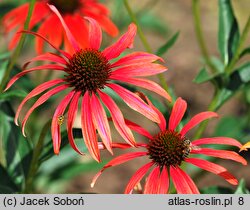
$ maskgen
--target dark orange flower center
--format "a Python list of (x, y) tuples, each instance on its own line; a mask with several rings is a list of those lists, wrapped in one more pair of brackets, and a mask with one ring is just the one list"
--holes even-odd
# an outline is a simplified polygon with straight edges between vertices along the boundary
[(75, 12), (81, 5), (81, 4), (80, 0), (49, 0), (49, 4), (53, 5), (58, 9), (61, 14), (65, 14), (69, 13), (71, 14)]
[(93, 49), (82, 49), (75, 53), (69, 61), (67, 65), (66, 71), (68, 74), (65, 79), (70, 85), (70, 86), (74, 87), (76, 91), (82, 91), (83, 95), (87, 91), (91, 91), (96, 92), (97, 89), (103, 89), (109, 78), (111, 71), (110, 64), (108, 60), (104, 57), (102, 53), (97, 50)]
[(167, 130), (158, 134), (151, 140), (148, 145), (148, 154), (150, 158), (151, 159), (158, 165), (161, 167), (166, 166), (172, 166), (181, 165), (181, 162), (189, 155), (190, 151), (190, 142), (187, 138), (183, 137), (178, 133), (174, 131), (171, 131)]

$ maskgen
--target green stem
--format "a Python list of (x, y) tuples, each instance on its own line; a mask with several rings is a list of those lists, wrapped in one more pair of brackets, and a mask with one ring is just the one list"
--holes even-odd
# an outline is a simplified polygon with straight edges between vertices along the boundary
[(39, 167), (39, 158), (42, 151), (42, 150), (44, 143), (45, 138), (48, 131), (50, 127), (51, 121), (50, 119), (44, 126), (42, 130), (39, 138), (37, 144), (34, 149), (32, 159), (30, 165), (29, 171), (27, 176), (25, 184), (24, 193), (31, 193), (32, 191), (33, 181)]
[[(2, 92), (6, 84), (9, 79), (10, 74), (13, 68), (20, 53), (25, 41), (26, 34), (24, 33), (22, 33), (21, 37), (17, 46), (12, 56), (9, 64), (7, 70), (6, 70), (1, 83), (0, 86), (0, 92)], [(29, 25), (34, 8), (35, 2), (36, 2), (35, 0), (31, 0), (31, 1), (28, 12), (26, 20), (24, 26), (24, 30), (28, 30), (29, 29)]]
[(243, 32), (240, 38), (239, 44), (233, 57), (229, 64), (226, 68), (225, 71), (228, 74), (226, 75), (230, 75), (232, 72), (236, 63), (239, 59), (240, 55), (241, 54), (243, 50), (244, 44), (248, 36), (248, 34), (250, 30), (250, 17), (249, 15), (248, 20), (243, 30)]
[[(153, 51), (148, 42), (139, 24), (137, 19), (130, 6), (127, 0), (124, 0), (124, 4), (126, 8), (128, 13), (132, 20), (137, 26), (138, 34), (145, 48), (148, 53), (153, 53)], [(157, 76), (160, 82), (162, 87), (167, 91), (168, 91), (168, 86), (164, 77), (164, 74), (158, 74)]]
[(205, 42), (203, 34), (201, 27), (200, 11), (199, 0), (192, 0), (192, 11), (194, 19), (194, 25), (197, 38), (200, 49), (203, 56), (207, 64), (210, 67), (211, 73), (215, 74), (214, 73), (218, 72), (217, 68), (215, 66), (211, 61), (209, 57), (209, 55)]

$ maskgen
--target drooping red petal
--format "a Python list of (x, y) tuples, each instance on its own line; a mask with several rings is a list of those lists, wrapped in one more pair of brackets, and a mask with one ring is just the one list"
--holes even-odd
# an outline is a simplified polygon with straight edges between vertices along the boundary
[(98, 178), (102, 173), (104, 170), (110, 167), (122, 164), (123, 163), (138, 157), (145, 156), (147, 155), (147, 152), (132, 152), (134, 153), (129, 153), (121, 155), (113, 159), (108, 163), (96, 174), (92, 180), (91, 185), (92, 189), (93, 188)]
[(147, 76), (151, 76), (167, 71), (167, 68), (164, 66), (160, 64), (152, 63), (146, 63), (142, 64), (138, 64), (126, 66), (118, 68), (112, 72), (112, 75), (115, 79), (115, 77), (119, 77), (118, 78), (125, 75), (127, 77), (132, 77)]
[(159, 60), (163, 62), (165, 61), (160, 57), (156, 55), (144, 52), (135, 52), (130, 54), (129, 54), (123, 57), (111, 65), (111, 68), (122, 66), (132, 65), (139, 64), (151, 63), (155, 61)]
[(209, 112), (209, 111), (207, 112), (202, 112), (196, 115), (192, 118), (191, 119), (182, 129), (180, 133), (183, 136), (191, 129), (203, 121), (213, 117), (218, 117), (218, 114), (214, 112)]
[(153, 164), (155, 163), (152, 162), (150, 162), (148, 163), (143, 166), (138, 170), (135, 173), (131, 178), (128, 184), (127, 185), (124, 193), (127, 194), (131, 194), (134, 188), (140, 181), (145, 175)]
[(170, 176), (172, 177), (173, 183), (176, 189), (178, 194), (199, 194), (199, 189), (198, 191), (197, 187), (189, 176), (177, 166), (173, 167), (174, 166), (170, 166)]
[(158, 192), (159, 184), (159, 180), (160, 170), (159, 166), (158, 166), (154, 168), (151, 172), (147, 178), (145, 183), (144, 192), (143, 194), (157, 194)]
[(127, 125), (126, 124), (123, 116), (120, 110), (116, 104), (112, 99), (111, 97), (104, 93), (100, 91), (98, 91), (98, 93), (100, 96), (103, 102), (106, 106), (110, 112), (112, 119), (116, 129), (126, 142), (133, 146), (135, 145), (135, 140), (131, 131)]
[[(62, 42), (63, 32), (63, 27), (62, 27), (60, 22), (56, 15), (52, 14), (54, 15), (51, 15), (42, 22), (37, 32), (39, 34), (44, 37), (46, 37), (49, 41), (51, 44), (52, 42), (55, 47), (59, 48)], [(43, 51), (44, 44), (44, 40), (39, 37), (36, 37), (35, 43), (36, 52), (40, 55)], [(58, 27), (53, 27), (53, 26), (57, 26)]]
[(144, 190), (144, 194), (166, 194), (168, 190), (169, 186), (169, 182), (168, 173), (165, 166), (163, 168), (161, 172), (159, 165), (156, 167), (155, 167), (147, 178), (146, 181)]
[(195, 158), (186, 158), (185, 161), (186, 162), (190, 163), (198, 167), (203, 169), (220, 176), (233, 185), (237, 185), (238, 183), (237, 179), (232, 175), (223, 167), (219, 165), (206, 160)]
[(185, 100), (183, 100), (180, 96), (176, 101), (171, 112), (171, 114), (169, 120), (169, 130), (170, 130), (174, 131), (178, 125), (181, 121), (185, 113), (187, 108), (187, 104)]
[(52, 119), (51, 128), (51, 132), (53, 144), (54, 152), (57, 156), (59, 154), (60, 150), (61, 140), (61, 136), (60, 129), (61, 125), (58, 121), (58, 118), (62, 116), (63, 116), (64, 112), (71, 100), (75, 93), (75, 91), (71, 91), (70, 93), (66, 95), (57, 107), (55, 111)]
[(90, 102), (90, 96), (88, 91), (86, 91), (83, 97), (82, 104), (81, 116), (82, 126), (82, 132), (85, 144), (93, 158), (97, 161), (100, 162), (100, 152), (98, 148), (97, 138), (96, 131), (95, 127), (94, 127), (92, 115), (92, 110)]
[(75, 51), (79, 51), (80, 50), (79, 46), (74, 37), (70, 31), (63, 18), (56, 8), (55, 6), (51, 5), (48, 4), (48, 5), (50, 8), (60, 20), (61, 23), (64, 29), (71, 44)]
[(23, 65), (23, 69), (26, 69), (28, 65), (32, 62), (37, 61), (49, 61), (65, 65), (67, 64), (67, 61), (62, 57), (56, 54), (52, 53), (45, 53), (40, 55), (39, 55), (33, 58), (27, 62)]
[(25, 133), (25, 126), (27, 121), (29, 117), (36, 108), (45, 102), (51, 97), (56, 94), (68, 88), (68, 85), (63, 84), (63, 85), (58, 86), (51, 90), (50, 90), (41, 96), (28, 111), (25, 116), (22, 122), (22, 132), (24, 136), (26, 136)]
[(81, 94), (81, 92), (79, 91), (77, 92), (76, 92), (69, 106), (68, 113), (67, 129), (69, 142), (72, 148), (77, 152), (82, 155), (84, 154), (80, 151), (75, 143), (75, 141), (73, 135), (73, 130), (72, 132), (74, 122), (78, 109), (78, 104)]
[(149, 104), (150, 107), (157, 113), (160, 120), (160, 121), (158, 125), (160, 127), (161, 131), (165, 131), (166, 129), (166, 121), (164, 116), (152, 103), (147, 96), (140, 92), (137, 92), (138, 95)]
[[(88, 25), (87, 27), (86, 21), (82, 16), (76, 13), (72, 14), (74, 15), (67, 14), (63, 16), (64, 20), (70, 31), (73, 36), (81, 49), (89, 48), (90, 47), (89, 42)], [(67, 37), (66, 33), (64, 33), (64, 42), (65, 50), (71, 54), (74, 54), (75, 52), (75, 51)]]
[(91, 101), (92, 113), (92, 117), (94, 120), (94, 124), (98, 131), (98, 133), (100, 136), (105, 146), (110, 153), (113, 154), (111, 145), (112, 143), (111, 134), (109, 125), (105, 110), (104, 109), (99, 100), (95, 94), (92, 94)]
[(50, 46), (59, 52), (67, 58), (70, 59), (71, 57), (72, 56), (68, 53), (62, 50), (61, 50), (58, 48), (48, 40), (48, 39), (41, 35), (37, 33), (31, 31), (23, 30), (24, 31), (20, 31), (20, 33), (24, 33), (31, 34), (42, 39), (47, 42)]
[(154, 82), (147, 79), (137, 78), (132, 78), (124, 76), (116, 76), (111, 74), (110, 79), (112, 79), (124, 82), (141, 87), (156, 93), (162, 96), (168, 100), (170, 102), (171, 102), (171, 98), (170, 96), (161, 86)]
[[(113, 148), (126, 149), (131, 148), (133, 147), (129, 144), (125, 143), (112, 143), (112, 148), (115, 149)], [(106, 149), (105, 145), (101, 142), (98, 142), (98, 147), (101, 151), (102, 150)]]
[(137, 28), (135, 24), (133, 23), (129, 25), (128, 30), (118, 41), (109, 47), (107, 48), (103, 51), (103, 55), (109, 60), (110, 60), (117, 57), (127, 48), (133, 43)]
[(218, 157), (218, 158), (234, 160), (234, 161), (242, 163), (243, 165), (247, 165), (247, 161), (245, 159), (235, 152), (232, 151), (218, 150), (213, 149), (209, 148), (200, 148), (196, 149), (192, 149), (191, 152), (193, 154), (201, 154), (214, 157)]
[(107, 84), (108, 88), (109, 87), (117, 93), (124, 101), (129, 107), (136, 111), (140, 113), (149, 119), (157, 123), (161, 122), (160, 121), (158, 114), (137, 95), (128, 90), (124, 88), (119, 85), (115, 84)]
[[(94, 13), (95, 12), (88, 10), (86, 10), (82, 13), (89, 17), (93, 18), (94, 19), (98, 22), (105, 32), (106, 32), (111, 36), (117, 36), (119, 32), (118, 29), (114, 23), (106, 16), (105, 15), (102, 10), (101, 14), (103, 15), (98, 15)], [(93, 6), (96, 7), (96, 6), (97, 5)]]
[(17, 126), (18, 124), (18, 118), (21, 110), (25, 103), (30, 99), (36, 96), (37, 95), (38, 95), (44, 91), (56, 85), (64, 82), (64, 80), (60, 79), (56, 79), (54, 80), (48, 81), (38, 86), (29, 93), (23, 100), (18, 107), (16, 112), (14, 121)]
[(169, 178), (167, 168), (164, 166), (162, 170), (160, 175), (159, 182), (158, 194), (166, 194), (168, 192), (169, 186)]
[(86, 17), (84, 18), (88, 20), (90, 24), (89, 25), (89, 43), (90, 47), (94, 49), (99, 50), (100, 46), (101, 46), (102, 38), (102, 33), (101, 29), (99, 25), (96, 21), (96, 20), (93, 19), (88, 17)]
[(64, 71), (65, 68), (62, 66), (57, 65), (53, 64), (48, 64), (50, 65), (44, 65), (28, 69), (21, 72), (15, 75), (8, 83), (5, 89), (3, 90), (5, 91), (9, 89), (18, 79), (28, 73), (33, 72), (31, 71), (44, 70), (49, 70)]
[(142, 127), (135, 123), (129, 120), (125, 119), (125, 122), (131, 130), (132, 130), (150, 139), (153, 139), (152, 135), (146, 130)]
[(226, 137), (214, 137), (210, 138), (204, 138), (192, 141), (192, 144), (196, 146), (207, 144), (217, 144), (228, 145), (235, 146), (239, 148), (243, 147), (242, 146), (242, 144), (238, 141), (232, 138)]

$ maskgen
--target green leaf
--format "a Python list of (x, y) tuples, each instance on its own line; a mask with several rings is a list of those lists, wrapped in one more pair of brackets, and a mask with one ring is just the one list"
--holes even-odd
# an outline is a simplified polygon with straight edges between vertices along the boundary
[(230, 75), (228, 84), (227, 86), (220, 89), (218, 94), (218, 98), (216, 106), (216, 110), (230, 98), (238, 91), (242, 88), (246, 86), (250, 81), (250, 62), (244, 64), (237, 69)]
[(176, 32), (163, 46), (158, 49), (156, 53), (158, 56), (162, 56), (164, 54), (174, 45), (178, 38), (180, 32)]
[(240, 33), (239, 34), (239, 29), (237, 21), (234, 15), (233, 9), (230, 0), (219, 0), (219, 21), (218, 40), (218, 44), (220, 53), (223, 61), (226, 66), (229, 63), (233, 56), (238, 45)]
[(249, 54), (250, 54), (250, 47), (249, 47), (245, 49), (244, 49), (240, 55), (240, 59), (241, 58), (246, 55)]
[[(2, 133), (3, 138), (4, 150), (8, 152), (5, 153), (5, 163), (8, 170), (8, 172), (13, 178), (16, 184), (22, 184), (23, 181), (29, 165), (27, 162), (23, 162), (23, 160), (32, 150), (32, 148), (27, 139), (24, 139), (20, 130), (14, 123), (13, 121), (14, 117), (14, 111), (13, 111), (9, 102), (4, 102), (0, 103), (0, 110), (2, 110), (0, 116), (3, 123), (0, 124), (0, 130), (3, 131), (3, 129), (6, 129)], [(26, 160), (30, 161), (31, 157), (27, 157)]]
[(227, 116), (222, 118), (221, 118), (215, 129), (214, 136), (224, 136), (233, 138), (241, 140), (241, 139), (243, 135), (243, 130), (247, 121), (247, 118), (245, 118), (245, 119), (241, 117), (241, 118), (233, 116)]
[(12, 179), (12, 178), (4, 167), (0, 164), (0, 178), (1, 176), (0, 183), (0, 194), (7, 193), (13, 193), (18, 192), (18, 187), (14, 182)]
[(235, 192), (233, 193), (236, 194), (250, 194), (250, 193), (246, 186), (246, 181), (243, 179), (241, 179)]
[(13, 90), (5, 92), (0, 95), (0, 101), (6, 100), (4, 101), (14, 98), (23, 98), (27, 95), (26, 91), (20, 90)]
[(218, 72), (218, 73), (211, 75), (210, 75), (205, 67), (203, 68), (202, 68), (193, 81), (193, 82), (197, 84), (201, 84), (209, 81), (213, 81), (217, 83), (220, 86), (222, 82), (221, 73)]

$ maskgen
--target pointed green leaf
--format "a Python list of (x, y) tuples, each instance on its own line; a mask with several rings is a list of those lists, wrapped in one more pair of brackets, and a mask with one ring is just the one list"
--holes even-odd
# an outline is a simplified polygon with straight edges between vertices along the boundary
[(233, 193), (236, 194), (250, 194), (250, 193), (247, 187), (246, 186), (246, 181), (243, 179), (241, 179), (237, 188), (235, 192)]
[(176, 32), (163, 46), (158, 49), (156, 53), (158, 56), (162, 56), (164, 54), (174, 45), (178, 38), (180, 32)]
[(250, 47), (246, 48), (245, 48), (240, 55), (240, 59), (241, 58), (246, 55), (249, 54), (250, 54)]
[(233, 56), (238, 45), (240, 33), (239, 34), (239, 29), (237, 21), (234, 15), (233, 9), (230, 0), (219, 0), (219, 21), (218, 40), (218, 44), (220, 53), (223, 61), (226, 66), (229, 63)]

